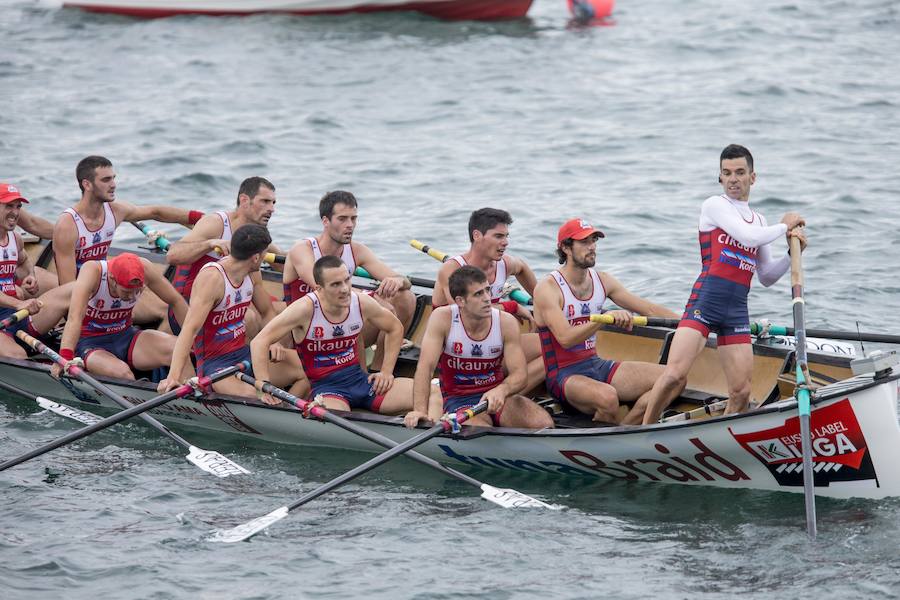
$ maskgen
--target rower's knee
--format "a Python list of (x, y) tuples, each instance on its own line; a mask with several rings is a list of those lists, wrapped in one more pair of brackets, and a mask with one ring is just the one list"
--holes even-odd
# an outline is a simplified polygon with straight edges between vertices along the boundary
[(601, 422), (613, 423), (617, 422), (619, 402), (616, 389), (609, 385), (604, 385), (595, 392), (594, 403), (594, 413), (593, 420)]
[(659, 378), (657, 385), (664, 396), (673, 396), (679, 393), (685, 388), (687, 381), (687, 374), (675, 373), (666, 370)]
[(135, 376), (133, 372), (126, 363), (122, 362), (115, 365), (109, 365), (109, 367), (105, 369), (103, 375), (128, 380), (135, 380)]

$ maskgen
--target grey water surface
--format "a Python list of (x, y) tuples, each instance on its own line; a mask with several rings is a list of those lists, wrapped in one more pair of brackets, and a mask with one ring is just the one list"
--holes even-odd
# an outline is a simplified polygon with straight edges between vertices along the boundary
[[(278, 207), (269, 228), (282, 247), (318, 231), (317, 200), (327, 190), (344, 188), (359, 196), (361, 216), (357, 236), (399, 271), (431, 278), (438, 264), (406, 245), (414, 237), (452, 253), (465, 249), (467, 213), (483, 205), (509, 209), (515, 215), (510, 252), (525, 257), (540, 276), (553, 269), (555, 230), (565, 219), (584, 215), (607, 232), (597, 254), (601, 265), (638, 293), (679, 311), (699, 270), (696, 221), (701, 200), (717, 192), (717, 152), (731, 141), (747, 145), (755, 154), (758, 178), (750, 200), (773, 223), (788, 209), (807, 216), (810, 247), (804, 255), (808, 326), (900, 332), (898, 155), (900, 151), (900, 9), (895, 1), (777, 0), (758, 2), (620, 0), (612, 21), (592, 28), (569, 24), (564, 0), (538, 0), (527, 19), (503, 23), (443, 22), (411, 13), (325, 17), (180, 18), (146, 21), (81, 13), (38, 2), (0, 0), (0, 180), (20, 184), (34, 212), (51, 219), (79, 198), (73, 168), (81, 157), (98, 152), (112, 159), (119, 175), (119, 199), (211, 210), (231, 207), (242, 178), (260, 173), (277, 185)], [(363, 461), (364, 454), (288, 447), (189, 433), (195, 444), (222, 451), (255, 472), (251, 477), (218, 480), (191, 467), (172, 444), (137, 423), (105, 432), (0, 474), (0, 598), (732, 598), (884, 598), (900, 596), (900, 501), (819, 501), (820, 539), (807, 543), (801, 496), (597, 481), (564, 484), (483, 472), (479, 476), (568, 506), (563, 512), (505, 511), (478, 499), (476, 491), (401, 459), (309, 504), (248, 544), (224, 545), (206, 542), (209, 532), (268, 512)], [(5, 395), (0, 405), (0, 454), (10, 458), (71, 430), (73, 425)], [(790, 293), (787, 279), (768, 289), (754, 285), (750, 314), (790, 326)], [(138, 233), (122, 226), (116, 241), (137, 242)]]

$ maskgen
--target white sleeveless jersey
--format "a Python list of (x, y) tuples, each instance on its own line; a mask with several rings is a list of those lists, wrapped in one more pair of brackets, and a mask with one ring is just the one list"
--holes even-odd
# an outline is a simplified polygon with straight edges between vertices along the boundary
[(315, 382), (330, 374), (348, 368), (359, 367), (359, 338), (363, 325), (359, 295), (351, 291), (351, 301), (347, 316), (344, 320), (337, 322), (330, 321), (322, 310), (318, 296), (314, 291), (309, 297), (312, 301), (314, 309), (304, 340), (294, 345), (300, 356), (303, 367), (310, 381)]
[(17, 236), (14, 232), (7, 232), (7, 245), (0, 245), (0, 281), (0, 292), (17, 299), (15, 278), (18, 265), (19, 255)]
[(503, 341), (500, 323), (501, 319), (500, 311), (491, 309), (491, 326), (486, 336), (479, 340), (471, 338), (466, 330), (460, 314), (458, 305), (450, 304), (451, 324), (439, 363), (439, 369), (441, 390), (444, 397), (466, 396), (483, 393), (499, 385), (504, 379), (502, 366), (503, 360)]
[[(495, 275), (493, 280), (490, 282), (491, 292), (491, 301), (495, 303), (499, 302), (502, 297), (502, 293), (508, 276), (508, 271), (506, 263), (506, 256), (496, 263)], [(451, 258), (461, 266), (468, 264), (462, 255), (458, 255)]]
[[(589, 321), (591, 313), (600, 313), (606, 300), (606, 292), (598, 273), (592, 268), (588, 272), (592, 282), (592, 292), (587, 298), (579, 298), (575, 294), (565, 278), (558, 270), (551, 272), (551, 276), (559, 287), (563, 297), (563, 304), (562, 311), (569, 324), (573, 327)], [(560, 368), (579, 362), (595, 355), (596, 341), (596, 335), (592, 335), (584, 341), (569, 348), (562, 347), (547, 327), (540, 330), (543, 352), (547, 363), (548, 354), (552, 354), (553, 361)]]
[[(351, 275), (353, 274), (356, 268), (355, 258), (353, 254), (351, 244), (344, 244), (340, 258), (347, 267)], [(306, 238), (311, 247), (315, 260), (321, 259), (323, 255), (315, 237)]]
[[(226, 241), (230, 241), (232, 239), (233, 233), (229, 217), (227, 211), (216, 211), (216, 214), (223, 220), (223, 232), (221, 238)], [(222, 256), (213, 250), (205, 255), (218, 260)]]
[(116, 229), (115, 218), (110, 203), (103, 203), (104, 221), (98, 230), (89, 229), (80, 214), (73, 208), (68, 208), (63, 211), (72, 217), (77, 229), (77, 236), (75, 248), (76, 271), (78, 271), (85, 262), (92, 260), (102, 260), (106, 258)]
[(131, 300), (125, 300), (121, 298), (112, 296), (109, 287), (109, 279), (108, 264), (106, 260), (99, 261), (101, 271), (100, 280), (97, 291), (89, 299), (82, 322), (81, 333), (81, 338), (119, 333), (131, 327), (133, 309), (140, 297), (140, 292)]

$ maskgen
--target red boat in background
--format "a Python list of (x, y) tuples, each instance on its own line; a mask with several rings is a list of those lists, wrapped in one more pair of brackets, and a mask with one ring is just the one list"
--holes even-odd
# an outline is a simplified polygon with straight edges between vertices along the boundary
[(260, 13), (281, 13), (303, 15), (330, 15), (357, 12), (398, 11), (415, 11), (438, 18), (456, 20), (492, 20), (522, 18), (526, 14), (534, 0), (70, 0), (64, 0), (64, 6), (92, 12), (116, 14), (147, 18), (158, 18), (189, 14), (196, 15), (238, 16)]

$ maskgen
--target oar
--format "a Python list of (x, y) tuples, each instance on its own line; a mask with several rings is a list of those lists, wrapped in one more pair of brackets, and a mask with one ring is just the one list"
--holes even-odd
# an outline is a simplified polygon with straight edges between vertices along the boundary
[[(633, 324), (637, 326), (654, 326), (672, 328), (677, 327), (679, 320), (673, 319), (633, 315)], [(590, 314), (590, 321), (605, 324), (613, 324), (614, 320), (612, 316), (608, 314)]]
[[(164, 252), (168, 250), (172, 243), (167, 239), (158, 234), (158, 232), (149, 228), (144, 222), (136, 221), (131, 223), (149, 238), (147, 239), (153, 239), (157, 247)], [(282, 255), (277, 255), (273, 253), (265, 253), (264, 260), (271, 264), (285, 264), (286, 257)], [(221, 255), (223, 252), (221, 248), (217, 247), (214, 250)]]
[[(290, 511), (296, 508), (405, 452), (408, 457), (481, 489), (481, 497), (506, 508), (537, 507), (557, 510), (562, 507), (548, 504), (514, 490), (494, 487), (458, 472), (416, 452), (412, 448), (443, 432), (451, 430), (453, 426), (449, 419), (443, 420), (425, 432), (401, 444), (331, 413), (319, 405), (299, 398), (268, 383), (262, 383), (261, 390), (298, 407), (306, 418), (310, 415), (335, 425), (391, 450), (379, 455), (307, 494), (290, 505), (283, 506), (268, 514), (257, 518), (231, 529), (217, 532), (212, 540), (231, 543), (246, 540), (287, 516)], [(473, 415), (486, 409), (486, 405), (481, 405), (456, 415), (457, 423), (461, 423)], [(256, 379), (243, 373), (236, 377), (252, 385), (256, 385)]]
[(201, 389), (207, 388), (214, 382), (229, 376), (241, 370), (248, 370), (250, 366), (249, 360), (221, 370), (208, 376), (197, 378), (193, 384), (187, 384), (128, 409), (106, 418), (95, 424), (81, 429), (61, 437), (39, 448), (0, 464), (0, 472), (60, 447), (83, 438), (96, 432), (158, 407), (175, 399), (186, 397), (196, 393)]
[(82, 411), (74, 408), (51, 401), (41, 396), (36, 395), (4, 381), (0, 380), (0, 388), (7, 391), (33, 401), (37, 403), (39, 406), (56, 414), (82, 423), (88, 425), (92, 425), (102, 420), (102, 417), (86, 411)]
[[(23, 320), (28, 317), (30, 313), (28, 309), (20, 309), (1, 321), (0, 322), (0, 329), (5, 329)], [(42, 304), (40, 300), (38, 304)]]
[[(413, 285), (429, 288), (434, 288), (434, 280), (417, 277), (414, 276), (404, 275), (411, 283)], [(376, 282), (380, 281), (373, 277), (364, 267), (357, 266), (353, 274), (355, 276), (372, 280)]]
[[(446, 262), (450, 257), (448, 254), (427, 245), (416, 239), (412, 239), (409, 243), (414, 248), (441, 262)], [(508, 295), (511, 299), (523, 305), (529, 305), (533, 303), (533, 300), (529, 294), (523, 290), (519, 289), (513, 289)]]
[[(821, 329), (805, 329), (806, 335), (810, 337), (825, 338), (852, 341), (863, 341), (881, 343), (900, 344), (900, 335), (874, 333), (868, 332), (864, 332)], [(762, 323), (750, 323), (751, 332), (754, 336), (763, 333), (779, 336), (795, 336), (796, 326), (794, 328), (775, 325), (769, 325)]]
[[(204, 471), (222, 478), (237, 474), (245, 474), (251, 472), (217, 452), (202, 449), (193, 445), (149, 415), (141, 413), (140, 417), (153, 428), (189, 450), (186, 459)], [(132, 408), (132, 404), (109, 387), (95, 379), (79, 366), (70, 364), (57, 353), (35, 338), (20, 330), (16, 333), (17, 337), (37, 351), (44, 354), (63, 368), (64, 372), (69, 373), (94, 389), (99, 393), (107, 397), (124, 409)]]
[(816, 525), (811, 432), (810, 433), (810, 394), (807, 384), (809, 380), (804, 313), (803, 281), (800, 238), (791, 236), (790, 242), (792, 299), (794, 327), (796, 342), (796, 389), (800, 426), (804, 490), (807, 531), (810, 538), (814, 540), (816, 536)]

